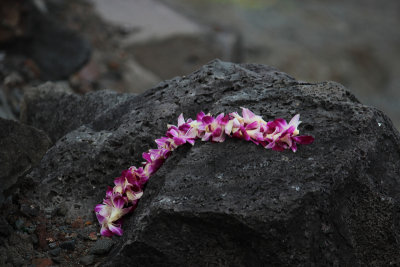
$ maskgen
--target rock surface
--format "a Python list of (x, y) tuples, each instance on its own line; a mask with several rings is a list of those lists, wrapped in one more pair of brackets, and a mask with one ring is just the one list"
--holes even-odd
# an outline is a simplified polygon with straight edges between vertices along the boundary
[(135, 94), (119, 94), (109, 91), (100, 91), (88, 93), (83, 97), (74, 94), (58, 84), (48, 82), (25, 93), (22, 106), (21, 121), (31, 125), (46, 132), (52, 140), (54, 142), (69, 132), (84, 124), (92, 122), (95, 118), (101, 114), (107, 113), (107, 109), (111, 108), (128, 98), (133, 98)]
[(17, 182), (18, 178), (22, 177), (28, 173), (41, 159), (50, 146), (50, 141), (44, 132), (27, 125), (23, 125), (15, 121), (0, 118), (0, 203), (4, 202), (4, 194), (7, 189), (9, 189)]
[[(278, 117), (289, 119), (297, 113), (301, 114), (300, 132), (313, 135), (316, 139), (315, 144), (300, 147), (297, 153), (272, 151), (238, 140), (228, 140), (223, 144), (200, 143), (178, 149), (148, 184), (144, 195), (135, 214), (125, 219), (125, 232), (105, 261), (104, 266), (122, 266), (139, 261), (141, 266), (185, 265), (258, 266), (265, 264), (284, 266), (368, 265), (385, 266), (398, 263), (400, 259), (398, 246), (399, 234), (398, 202), (400, 198), (400, 136), (390, 121), (382, 112), (359, 103), (353, 95), (340, 85), (332, 82), (306, 83), (297, 81), (286, 74), (264, 65), (248, 64), (239, 65), (215, 60), (187, 77), (177, 78), (161, 83), (153, 89), (135, 97), (110, 98), (110, 92), (98, 92), (81, 113), (65, 112), (62, 104), (55, 114), (70, 114), (71, 126), (51, 135), (57, 142), (47, 153), (39, 165), (26, 179), (36, 187), (27, 194), (47, 208), (66, 202), (69, 216), (93, 217), (92, 208), (101, 201), (106, 187), (119, 172), (131, 165), (139, 165), (141, 153), (155, 146), (153, 140), (165, 132), (167, 123), (175, 123), (180, 113), (193, 118), (199, 110), (213, 113), (238, 111), (243, 105), (268, 120)], [(37, 116), (32, 116), (28, 121), (45, 129), (64, 125), (54, 120), (44, 121), (42, 114), (50, 114), (55, 108), (45, 104)], [(41, 99), (53, 99), (54, 105), (65, 102), (63, 96), (55, 98), (52, 91), (47, 91)], [(70, 96), (77, 104), (68, 107), (74, 109), (89, 97)], [(110, 102), (109, 109), (96, 109), (96, 104), (106, 100)], [(62, 137), (61, 133), (71, 131)]]

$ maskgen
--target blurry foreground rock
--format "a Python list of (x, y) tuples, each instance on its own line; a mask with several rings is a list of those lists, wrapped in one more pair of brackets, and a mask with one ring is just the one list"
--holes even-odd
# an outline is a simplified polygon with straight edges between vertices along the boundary
[[(32, 185), (30, 190), (24, 193), (51, 214), (62, 202), (67, 217), (94, 220), (93, 206), (102, 201), (106, 188), (123, 169), (141, 162), (141, 153), (155, 146), (154, 139), (164, 134), (167, 123), (175, 123), (180, 113), (193, 118), (200, 109), (211, 113), (239, 111), (243, 105), (268, 120), (280, 117), (289, 119), (297, 113), (301, 114), (300, 132), (313, 135), (316, 140), (314, 144), (300, 147), (297, 153), (287, 151), (279, 153), (240, 140), (228, 140), (222, 144), (200, 143), (179, 148), (150, 181), (135, 213), (125, 220), (123, 238), (115, 238), (116, 243), (104, 262), (104, 266), (126, 266), (136, 262), (143, 266), (191, 266), (212, 264), (222, 266), (261, 266), (267, 264), (278, 266), (314, 265), (319, 266), (366, 265), (385, 266), (400, 263), (399, 246), (400, 154), (400, 135), (389, 120), (382, 112), (359, 103), (353, 95), (340, 85), (332, 82), (306, 83), (297, 81), (286, 74), (267, 66), (254, 64), (235, 64), (218, 61), (213, 61), (187, 77), (179, 77), (161, 83), (156, 87), (138, 96), (123, 95), (102, 91), (82, 97), (57, 93), (52, 90), (38, 92), (38, 97), (27, 96), (23, 117), (25, 121), (47, 132), (56, 143), (46, 154), (38, 167), (27, 176), (25, 183)], [(65, 117), (71, 122), (66, 127)]]
[(76, 32), (67, 28), (57, 20), (51, 17), (43, 0), (31, 0), (25, 1), (17, 0), (13, 1), (9, 0), (0, 1), (0, 48), (5, 50), (7, 54), (22, 55), (26, 56), (29, 65), (35, 70), (37, 77), (43, 80), (58, 80), (65, 79), (78, 70), (88, 61), (91, 49), (89, 43)]

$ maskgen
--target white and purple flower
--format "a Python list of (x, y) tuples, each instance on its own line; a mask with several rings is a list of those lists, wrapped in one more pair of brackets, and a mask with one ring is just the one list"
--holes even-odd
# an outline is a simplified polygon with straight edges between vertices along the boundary
[(299, 114), (293, 117), (289, 123), (280, 118), (270, 122), (264, 121), (261, 116), (256, 115), (248, 109), (242, 107), (242, 117), (236, 111), (225, 116), (223, 112), (216, 117), (201, 112), (197, 114), (196, 120), (189, 119), (185, 120), (182, 113), (178, 118), (178, 125), (168, 125), (168, 129), (165, 136), (155, 140), (158, 149), (151, 149), (147, 152), (142, 154), (144, 161), (142, 167), (138, 168), (133, 166), (122, 172), (121, 176), (115, 179), (113, 188), (109, 187), (106, 193), (106, 197), (103, 201), (103, 204), (96, 205), (95, 210), (97, 218), (101, 226), (101, 234), (105, 236), (119, 235), (123, 235), (122, 224), (122, 217), (131, 212), (136, 208), (138, 201), (143, 196), (143, 189), (148, 180), (162, 165), (172, 152), (180, 146), (187, 143), (194, 145), (195, 139), (201, 139), (202, 141), (223, 142), (227, 136), (251, 141), (256, 144), (261, 144), (264, 148), (280, 151), (290, 148), (293, 152), (297, 152), (297, 144), (311, 144), (315, 139), (311, 136), (299, 136)]

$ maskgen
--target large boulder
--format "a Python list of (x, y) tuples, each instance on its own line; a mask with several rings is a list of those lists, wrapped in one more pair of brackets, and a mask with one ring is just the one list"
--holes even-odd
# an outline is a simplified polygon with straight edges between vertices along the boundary
[(59, 83), (48, 82), (26, 91), (23, 99), (21, 111), (21, 122), (29, 124), (46, 132), (52, 140), (54, 142), (68, 133), (82, 125), (90, 123), (98, 116), (107, 112), (108, 109), (117, 105), (128, 98), (134, 98), (135, 94), (120, 94), (110, 91), (102, 91), (90, 92), (82, 97), (71, 92), (73, 91)]
[(29, 173), (36, 164), (38, 164), (50, 146), (50, 140), (44, 132), (30, 126), (11, 120), (0, 118), (0, 203), (2, 203), (7, 195), (12, 192), (8, 192), (18, 181), (18, 179)]
[[(399, 241), (400, 159), (400, 136), (390, 121), (382, 112), (359, 103), (353, 95), (340, 85), (332, 82), (314, 83), (299, 82), (284, 73), (263, 65), (226, 63), (217, 60), (210, 63), (187, 77), (180, 77), (161, 83), (156, 87), (138, 96), (125, 98), (106, 110), (100, 110), (85, 123), (61, 137), (47, 153), (39, 166), (28, 177), (34, 188), (28, 193), (43, 206), (50, 208), (65, 202), (70, 216), (93, 217), (93, 206), (102, 201), (106, 187), (124, 168), (141, 163), (141, 153), (155, 146), (154, 139), (164, 134), (167, 123), (174, 123), (180, 113), (193, 118), (200, 109), (211, 113), (239, 111), (243, 105), (268, 120), (279, 117), (289, 119), (297, 113), (301, 114), (300, 132), (314, 136), (316, 140), (312, 145), (300, 147), (296, 153), (271, 151), (247, 142), (230, 139), (221, 144), (200, 143), (179, 148), (150, 180), (136, 212), (125, 220), (124, 233), (105, 260), (104, 266), (196, 266), (200, 265), (241, 266), (277, 265), (281, 266), (370, 265), (383, 266), (399, 263)], [(71, 116), (70, 120), (79, 120), (92, 112), (91, 107), (111, 96), (104, 90), (96, 95), (79, 116)], [(35, 116), (28, 121), (35, 125)]]

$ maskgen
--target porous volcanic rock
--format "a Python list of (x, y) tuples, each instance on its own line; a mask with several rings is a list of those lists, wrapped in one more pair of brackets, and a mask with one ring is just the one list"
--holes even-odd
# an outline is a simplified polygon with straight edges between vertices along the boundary
[(51, 144), (50, 140), (45, 133), (28, 125), (24, 125), (16, 121), (0, 118), (0, 204), (4, 201), (4, 195), (5, 191), (11, 188), (18, 180), (18, 178), (22, 177), (28, 173), (35, 165), (39, 163), (41, 159)]
[(122, 101), (135, 96), (134, 94), (120, 94), (110, 91), (98, 91), (88, 93), (82, 97), (71, 92), (73, 91), (58, 83), (48, 82), (25, 92), (22, 104), (21, 118), (21, 122), (29, 124), (46, 132), (54, 143), (61, 137), (82, 125), (90, 123), (98, 116), (107, 112), (107, 109), (116, 106)]
[[(211, 113), (240, 111), (240, 107), (247, 107), (267, 120), (279, 117), (289, 119), (297, 113), (301, 113), (300, 133), (314, 135), (315, 141), (312, 145), (300, 146), (296, 154), (290, 151), (274, 152), (244, 141), (230, 139), (223, 143), (215, 144), (198, 142), (194, 146), (186, 145), (178, 149), (151, 179), (135, 213), (125, 219), (124, 233), (105, 260), (104, 266), (201, 266), (209, 265), (230, 266), (319, 266), (366, 265), (385, 266), (399, 263), (399, 249), (400, 151), (400, 136), (390, 120), (381, 112), (358, 102), (355, 97), (339, 84), (333, 82), (313, 83), (300, 82), (277, 70), (263, 65), (226, 63), (216, 60), (190, 75), (169, 80), (140, 95), (118, 102), (105, 111), (99, 111), (92, 121), (83, 125), (61, 137), (45, 156), (40, 165), (28, 177), (37, 187), (30, 193), (42, 205), (50, 207), (65, 201), (70, 216), (91, 217), (94, 204), (101, 202), (106, 188), (122, 169), (141, 163), (141, 153), (156, 146), (153, 140), (166, 132), (166, 123), (175, 123), (180, 113), (193, 118), (200, 109)], [(104, 101), (110, 95), (100, 91), (93, 103)]]

